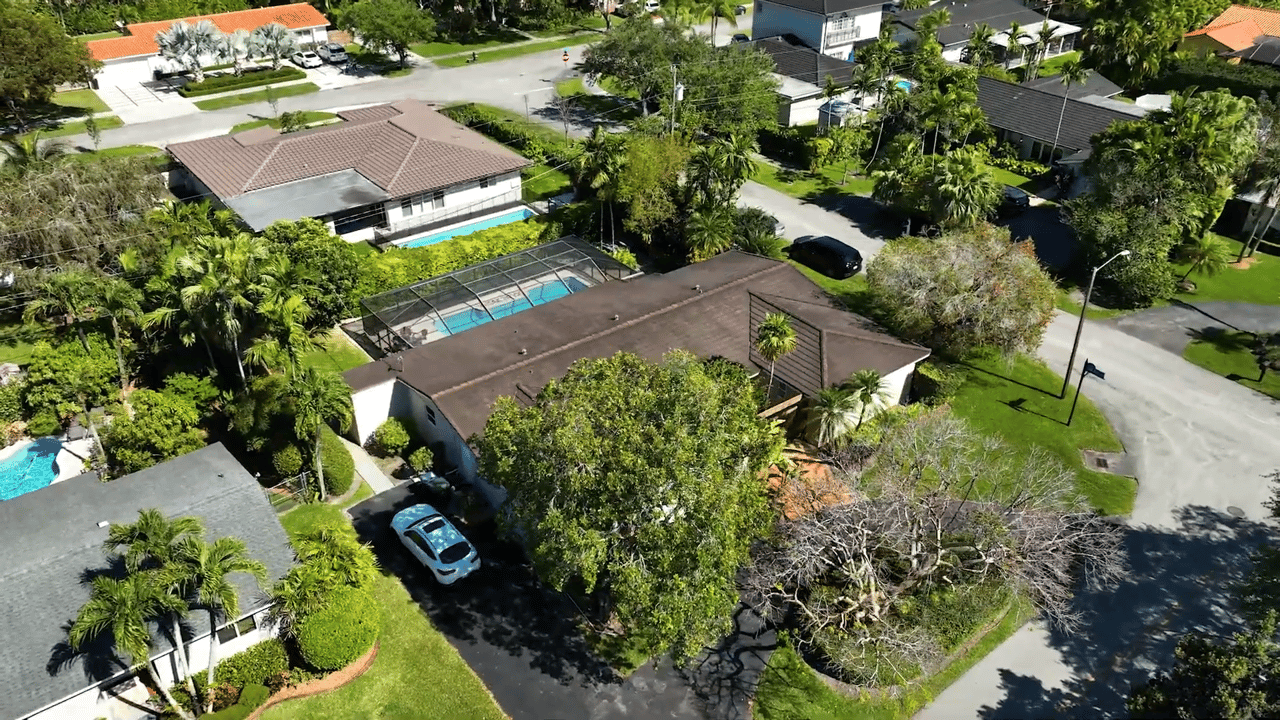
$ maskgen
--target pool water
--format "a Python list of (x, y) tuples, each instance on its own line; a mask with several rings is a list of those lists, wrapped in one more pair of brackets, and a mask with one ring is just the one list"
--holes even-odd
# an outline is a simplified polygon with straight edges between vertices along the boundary
[(474, 308), (466, 308), (442, 317), (435, 321), (435, 330), (443, 334), (456, 334), (496, 319), (509, 316), (538, 305), (587, 289), (587, 285), (577, 278), (569, 277), (562, 281), (558, 280), (542, 285), (526, 292), (528, 299), (521, 298), (491, 307), (489, 312)]
[(488, 218), (433, 234), (416, 237), (401, 243), (395, 243), (401, 247), (420, 247), (439, 243), (454, 238), (498, 226), (524, 220), (535, 215), (530, 209), (522, 207), (516, 210), (500, 215)]
[(62, 441), (48, 437), (35, 440), (18, 449), (14, 454), (0, 462), (0, 501), (8, 500), (45, 487), (51, 484), (58, 474), (56, 458), (63, 445)]
[(911, 82), (904, 80), (900, 80), (895, 83), (895, 86), (905, 91), (911, 91), (913, 86)]

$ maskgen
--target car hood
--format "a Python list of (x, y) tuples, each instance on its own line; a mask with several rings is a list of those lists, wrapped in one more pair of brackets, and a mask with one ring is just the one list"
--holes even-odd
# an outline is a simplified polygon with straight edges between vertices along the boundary
[(400, 511), (393, 518), (391, 525), (396, 530), (402, 532), (408, 527), (419, 520), (431, 515), (440, 514), (433, 506), (426, 504), (418, 504)]

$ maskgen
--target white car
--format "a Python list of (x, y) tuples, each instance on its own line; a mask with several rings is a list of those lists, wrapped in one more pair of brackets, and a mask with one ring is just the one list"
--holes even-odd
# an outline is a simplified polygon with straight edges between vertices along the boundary
[(348, 56), (343, 46), (337, 43), (327, 43), (317, 47), (316, 52), (321, 58), (333, 64), (342, 64), (348, 62)]
[(316, 68), (323, 65), (323, 60), (315, 52), (309, 51), (301, 51), (293, 54), (291, 57), (292, 62), (303, 68)]
[(398, 512), (392, 519), (392, 526), (404, 545), (423, 565), (429, 569), (441, 584), (450, 585), (468, 575), (480, 566), (480, 560), (474, 546), (440, 513), (431, 505), (419, 504)]
[(644, 3), (644, 10), (649, 13), (653, 13), (657, 12), (660, 8), (660, 4), (659, 0), (646, 0)]

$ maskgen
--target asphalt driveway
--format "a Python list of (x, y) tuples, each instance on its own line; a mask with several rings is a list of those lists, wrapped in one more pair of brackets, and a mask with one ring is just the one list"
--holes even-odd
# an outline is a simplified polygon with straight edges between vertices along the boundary
[(746, 700), (775, 640), (771, 632), (760, 632), (758, 619), (739, 613), (741, 631), (697, 660), (687, 672), (672, 668), (670, 661), (647, 664), (624, 680), (590, 651), (579, 628), (577, 611), (565, 596), (541, 585), (516, 546), (498, 540), (492, 527), (458, 527), (476, 546), (483, 560), (483, 568), (451, 587), (443, 587), (403, 549), (389, 524), (395, 512), (422, 501), (405, 484), (353, 506), (349, 511), (360, 537), (371, 544), (383, 568), (399, 576), (414, 599), (488, 687), (503, 710), (515, 720), (607, 720), (627, 718), (642, 720), (692, 720), (706, 717), (733, 720), (747, 717)]
[(1253, 333), (1280, 332), (1280, 307), (1231, 302), (1203, 302), (1189, 303), (1176, 300), (1169, 306), (1145, 310), (1106, 321), (1125, 333), (1180, 356), (1192, 340), (1228, 331), (1244, 331)]

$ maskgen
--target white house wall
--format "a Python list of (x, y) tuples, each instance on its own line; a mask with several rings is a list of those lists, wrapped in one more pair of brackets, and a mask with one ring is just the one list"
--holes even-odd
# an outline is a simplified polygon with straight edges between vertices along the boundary
[(398, 383), (393, 409), (394, 416), (413, 421), (421, 438), (445, 464), (458, 470), (458, 477), (452, 479), (472, 484), (483, 494), (492, 507), (497, 508), (504, 503), (508, 495), (505, 489), (491, 483), (480, 475), (476, 458), (470, 447), (434, 402), (430, 398), (403, 384)]
[(401, 197), (385, 203), (387, 222), (392, 230), (430, 224), (489, 207), (495, 208), (521, 201), (521, 173), (517, 171), (492, 178), (488, 187), (481, 187), (479, 181), (444, 189), (444, 203), (442, 208), (433, 210), (424, 207), (420, 210), (415, 206), (412, 215), (404, 215)]
[(790, 104), (787, 125), (796, 126), (817, 122), (819, 118), (819, 110), (826, 101), (821, 95), (817, 97), (797, 101)]
[(942, 56), (944, 60), (957, 63), (962, 61), (965, 51), (967, 47), (967, 43), (961, 43), (944, 48), (942, 52)]
[[(851, 57), (855, 43), (878, 37), (881, 25), (882, 11), (878, 7), (872, 12), (853, 16), (853, 25), (854, 35), (850, 37), (842, 31), (831, 30), (832, 23), (840, 14), (827, 17), (824, 36), (824, 43), (820, 50), (823, 54), (844, 60), (853, 61)], [(838, 38), (833, 36), (834, 33), (840, 33)]]
[(392, 402), (397, 382), (394, 378), (390, 378), (383, 383), (352, 393), (354, 416), (351, 431), (357, 444), (364, 445), (378, 426), (392, 415)]
[(887, 400), (886, 405), (892, 407), (900, 404), (906, 400), (911, 388), (911, 379), (917, 364), (913, 363), (882, 377), (885, 387), (885, 393)]
[(752, 19), (752, 39), (759, 39), (786, 34), (793, 34), (807, 45), (815, 49), (820, 49), (823, 41), (824, 16), (773, 3), (766, 0), (756, 0), (755, 10)]

